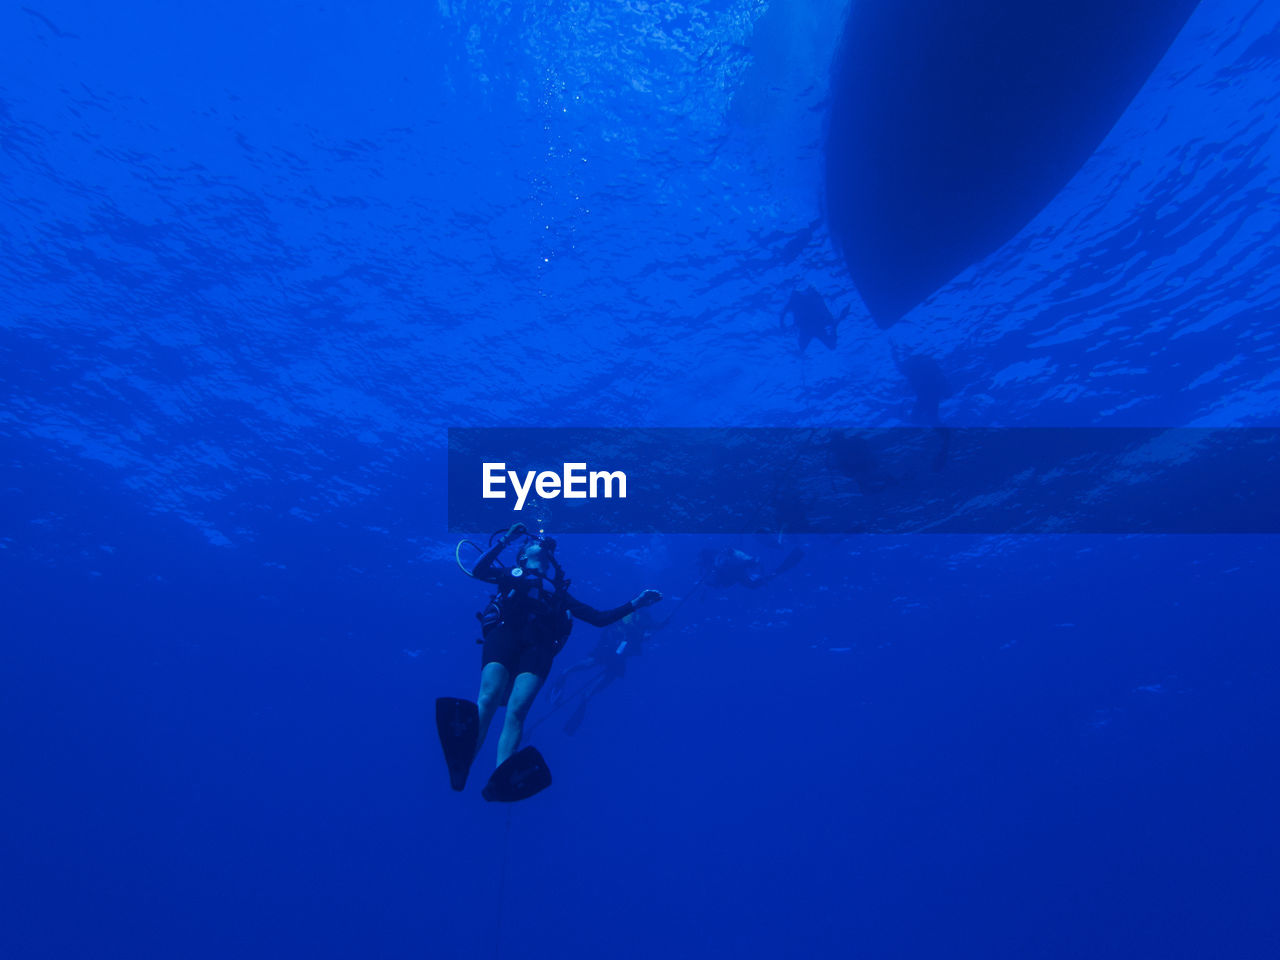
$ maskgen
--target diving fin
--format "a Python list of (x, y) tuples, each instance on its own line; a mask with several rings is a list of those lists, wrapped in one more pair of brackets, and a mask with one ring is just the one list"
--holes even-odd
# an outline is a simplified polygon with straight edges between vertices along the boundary
[(804, 550), (801, 548), (795, 548), (787, 555), (774, 572), (773, 576), (776, 576), (789, 570), (796, 566), (804, 557)]
[(451, 786), (456, 792), (464, 789), (470, 767), (478, 748), (479, 718), (477, 705), (473, 702), (456, 698), (443, 697), (436, 700), (436, 725), (449, 773)]
[(571, 736), (577, 732), (585, 718), (585, 714), (587, 706), (587, 700), (585, 697), (578, 705), (564, 725), (563, 728), (564, 733)]
[(514, 754), (497, 767), (481, 793), (486, 801), (513, 802), (529, 798), (551, 784), (552, 780), (550, 772), (543, 757), (535, 747), (528, 746)]

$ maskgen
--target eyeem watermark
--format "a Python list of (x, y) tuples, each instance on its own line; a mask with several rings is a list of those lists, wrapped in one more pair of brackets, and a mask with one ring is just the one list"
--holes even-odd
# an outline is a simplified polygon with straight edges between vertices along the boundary
[(515, 511), (522, 510), (532, 488), (540, 499), (553, 499), (559, 496), (569, 499), (615, 498), (615, 483), (617, 488), (616, 498), (626, 499), (626, 474), (621, 471), (587, 471), (586, 462), (564, 463), (561, 475), (553, 471), (526, 471), (523, 480), (517, 471), (506, 469), (506, 464), (501, 462), (484, 462), (483, 467), (483, 499), (506, 499), (507, 493), (504, 487), (508, 479), (516, 494)]
[[(465, 534), (510, 525), (513, 506), (522, 520), (535, 513), (535, 499), (557, 499), (556, 534), (750, 534), (764, 531), (790, 534), (983, 534), (1280, 533), (1280, 428), (957, 428), (935, 427), (851, 428), (518, 428), (449, 428), (448, 519), (450, 531)], [(562, 463), (567, 453), (582, 462)]]

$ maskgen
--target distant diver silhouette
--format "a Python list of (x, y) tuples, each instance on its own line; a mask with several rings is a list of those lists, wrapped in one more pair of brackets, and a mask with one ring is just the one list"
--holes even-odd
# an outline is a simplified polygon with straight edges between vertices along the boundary
[(813, 339), (817, 339), (830, 350), (836, 349), (836, 331), (838, 323), (846, 318), (850, 308), (846, 307), (838, 319), (832, 316), (823, 297), (812, 286), (793, 292), (780, 318), (780, 325), (785, 327), (787, 314), (793, 315), (799, 349), (802, 353)]
[(941, 401), (951, 396), (953, 391), (941, 369), (933, 358), (920, 354), (900, 356), (895, 353), (895, 364), (900, 372), (904, 375), (917, 398), (911, 416), (922, 425), (940, 426), (939, 407)]
[(701, 551), (699, 557), (700, 578), (699, 583), (720, 589), (738, 586), (754, 589), (764, 586), (780, 575), (795, 567), (804, 558), (804, 549), (794, 548), (782, 561), (772, 573), (765, 573), (760, 559), (741, 550), (727, 548), (719, 550), (708, 548)]
[(855, 482), (863, 495), (877, 495), (900, 485), (902, 478), (884, 469), (876, 452), (869, 440), (856, 432), (846, 431), (833, 431), (829, 439), (826, 452), (828, 465), (833, 472)]
[(920, 354), (900, 356), (895, 352), (894, 360), (898, 369), (906, 378), (916, 397), (912, 415), (917, 423), (933, 427), (940, 441), (940, 447), (933, 464), (933, 470), (938, 471), (943, 469), (950, 454), (952, 434), (951, 428), (943, 426), (940, 421), (939, 406), (941, 402), (951, 396), (953, 391), (942, 370), (933, 358)]

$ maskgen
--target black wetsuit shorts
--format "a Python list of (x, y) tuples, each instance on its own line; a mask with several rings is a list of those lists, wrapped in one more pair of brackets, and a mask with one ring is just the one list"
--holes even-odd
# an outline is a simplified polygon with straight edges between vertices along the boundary
[(516, 625), (500, 622), (485, 630), (482, 655), (482, 668), (491, 662), (498, 662), (504, 665), (512, 678), (522, 673), (532, 673), (545, 680), (549, 676), (553, 659), (558, 651), (555, 639), (548, 631), (537, 629), (535, 625)]

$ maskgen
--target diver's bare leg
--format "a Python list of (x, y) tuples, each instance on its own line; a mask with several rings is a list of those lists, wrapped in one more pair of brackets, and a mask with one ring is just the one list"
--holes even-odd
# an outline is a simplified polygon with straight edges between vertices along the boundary
[(509, 671), (501, 662), (491, 662), (483, 666), (480, 689), (477, 699), (479, 718), (479, 725), (476, 746), (477, 754), (485, 741), (490, 723), (497, 708), (501, 703), (510, 681)]
[(499, 765), (515, 752), (522, 736), (525, 719), (543, 682), (543, 678), (535, 674), (526, 672), (518, 675), (514, 681), (499, 742), (497, 761)]

